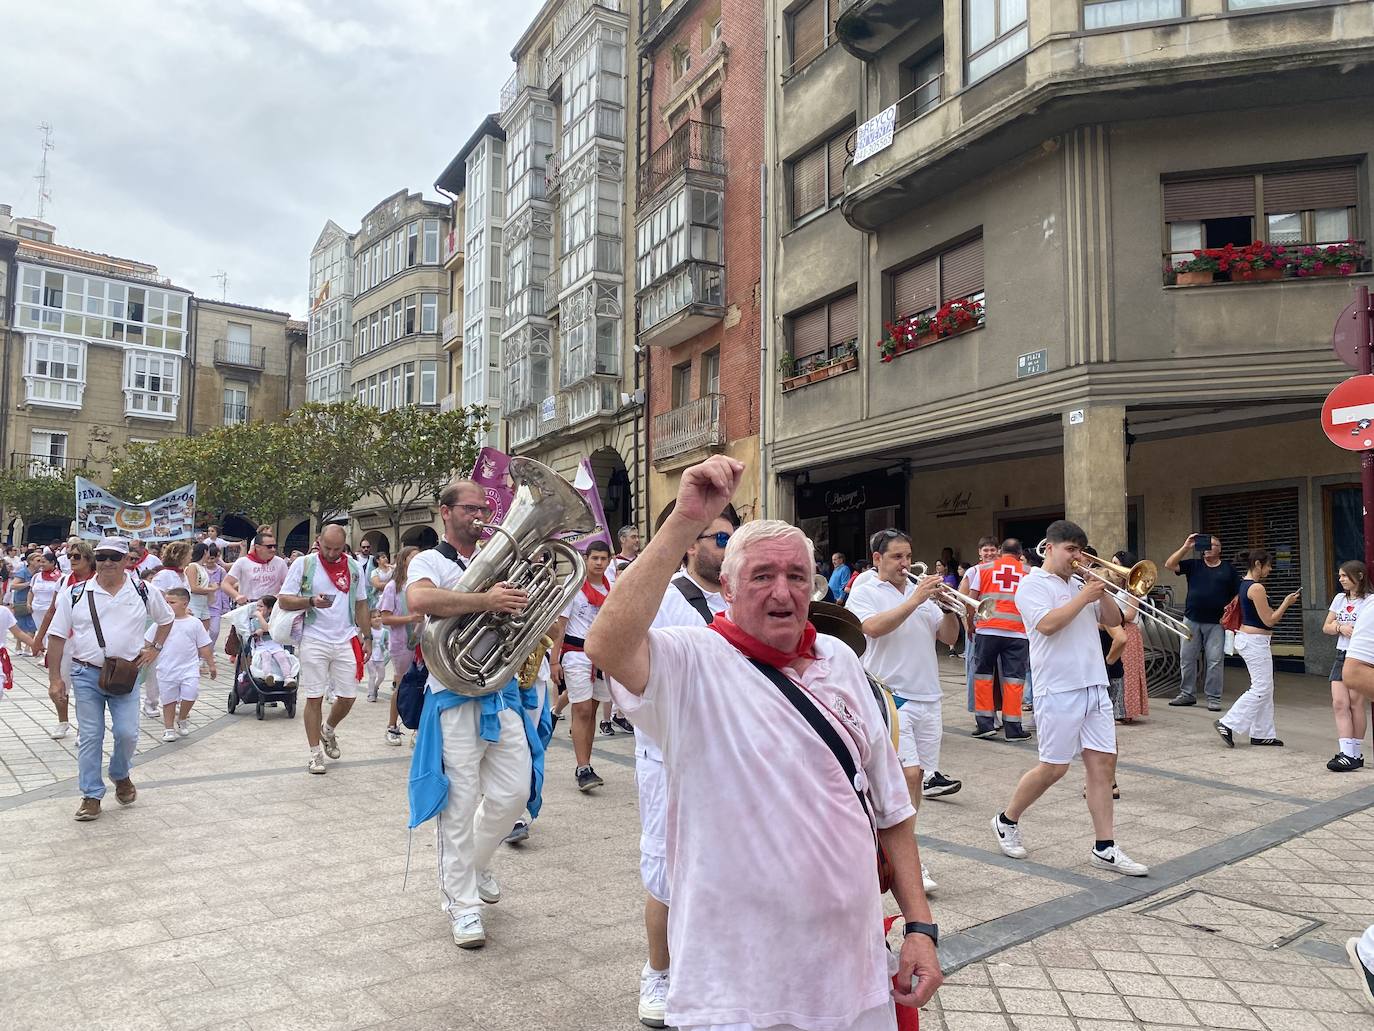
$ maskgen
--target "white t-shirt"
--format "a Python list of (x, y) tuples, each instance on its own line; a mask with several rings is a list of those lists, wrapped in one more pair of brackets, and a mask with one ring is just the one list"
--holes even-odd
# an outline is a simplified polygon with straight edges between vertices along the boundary
[[(202, 623), (190, 615), (174, 620), (162, 651), (157, 659), (156, 666), (159, 678), (164, 682), (182, 681), (199, 678), (199, 648), (210, 646), (211, 641)], [(158, 628), (154, 625), (149, 627), (145, 635), (145, 641), (153, 642)]]
[(69, 574), (71, 571), (71, 561), (67, 553), (58, 554), (57, 559), (59, 570), (64, 574)]
[(279, 593), (288, 571), (288, 565), (281, 556), (275, 556), (266, 563), (258, 563), (245, 555), (235, 560), (227, 575), (234, 577), (237, 584), (239, 593), (249, 600), (257, 600), (265, 596)]
[[(74, 609), (71, 590), (58, 593), (48, 636), (67, 639), (66, 652), (74, 659), (99, 666), (105, 657), (131, 659), (138, 655), (143, 643), (148, 617), (160, 626), (172, 622), (174, 617), (159, 591), (148, 589), (146, 606), (131, 575), (126, 573), (120, 586), (113, 596), (104, 590), (94, 578), (88, 580)], [(94, 595), (106, 645), (103, 654), (94, 632), (87, 593)]]
[(151, 577), (151, 584), (165, 594), (169, 590), (176, 587), (188, 588), (188, 582), (184, 573), (179, 570), (163, 567)]
[(1374, 605), (1367, 605), (1362, 607), (1358, 613), (1354, 631), (1349, 640), (1346, 651), (1347, 657), (1356, 659), (1367, 664), (1374, 665)]
[[(1335, 614), (1338, 629), (1343, 626), (1354, 627), (1360, 614), (1366, 606), (1369, 596), (1351, 598), (1343, 592), (1336, 595), (1328, 610)], [(1338, 635), (1336, 639), (1336, 646), (1339, 651), (1347, 651), (1349, 646), (1350, 638)]]
[(290, 565), (279, 593), (296, 596), (304, 596), (308, 593), (303, 590), (303, 579), (307, 561), (313, 568), (308, 596), (323, 595), (334, 599), (327, 607), (306, 609), (301, 640), (313, 639), (333, 643), (345, 642), (359, 635), (353, 620), (355, 602), (366, 600), (366, 593), (358, 563), (346, 558), (348, 577), (348, 591), (343, 591), (334, 582), (317, 555), (306, 555), (297, 559)]
[[(600, 608), (588, 600), (584, 592), (579, 590), (560, 614), (567, 622), (564, 635), (585, 639)], [(592, 589), (607, 595), (612, 582), (608, 580), (603, 588), (592, 584)]]
[[(935, 646), (936, 636), (944, 614), (934, 602), (928, 600), (916, 608), (895, 630), (881, 637), (868, 637), (863, 662), (864, 667), (888, 686), (898, 697), (919, 701), (939, 701), (942, 697)], [(907, 582), (903, 591), (877, 576), (851, 590), (846, 608), (862, 621), (897, 607), (917, 587)]]
[(62, 575), (48, 581), (41, 572), (34, 575), (29, 584), (32, 590), (30, 602), (32, 609), (35, 614), (35, 623), (41, 622), (42, 615), (52, 606), (62, 584)]
[[(451, 561), (435, 549), (428, 549), (417, 554), (411, 561), (407, 575), (407, 590), (418, 581), (426, 580), (438, 587), (451, 590), (456, 587), (469, 561), (460, 555), (459, 562)], [(439, 683), (431, 673), (427, 682), (427, 690), (434, 692), (446, 690), (443, 684)]]
[(0, 648), (7, 648), (9, 641), (9, 633), (11, 628), (17, 626), (17, 619), (10, 608), (5, 606), (0, 606)]
[(140, 562), (137, 564), (136, 569), (141, 573), (145, 573), (151, 570), (156, 569), (161, 565), (160, 559), (155, 555), (148, 551)]
[[(804, 1029), (848, 1028), (863, 1011), (889, 1003), (891, 986), (880, 927), (883, 907), (877, 888), (873, 833), (853, 789), (831, 751), (787, 698), (718, 633), (703, 626), (650, 629), (651, 673), (642, 697), (613, 684), (612, 694), (628, 717), (662, 743), (666, 778), (666, 858), (673, 908), (668, 937), (674, 964), (667, 1009), (680, 1026), (745, 1024), (760, 1028), (782, 1023)], [(854, 652), (835, 638), (820, 634), (815, 642), (819, 658), (791, 678), (813, 699), (851, 749), (869, 787), (878, 827), (889, 827), (914, 815), (901, 768), (877, 702)]]
[(1032, 676), (1036, 695), (1069, 692), (1109, 684), (1098, 632), (1100, 602), (1087, 606), (1079, 612), (1069, 624), (1051, 636), (1035, 629), (1049, 612), (1068, 603), (1082, 586), (1078, 582), (1071, 583), (1038, 567), (1033, 567), (1021, 580), (1016, 590), (1015, 601), (1024, 621), (1029, 641)]

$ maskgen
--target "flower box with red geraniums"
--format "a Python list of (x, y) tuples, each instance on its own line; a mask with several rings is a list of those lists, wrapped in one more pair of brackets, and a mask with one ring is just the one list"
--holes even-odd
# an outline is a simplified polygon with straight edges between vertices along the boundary
[(1270, 281), (1280, 279), (1291, 262), (1286, 249), (1283, 245), (1255, 241), (1243, 248), (1223, 248), (1234, 281)]
[(982, 324), (984, 314), (983, 302), (958, 299), (947, 302), (933, 314), (912, 316), (894, 323), (884, 323), (885, 335), (877, 343), (882, 362), (889, 363), (898, 355)]
[(1303, 245), (1290, 251), (1296, 275), (1300, 277), (1323, 276), (1348, 276), (1359, 270), (1367, 256), (1364, 246), (1352, 239), (1340, 244), (1323, 245)]
[(950, 300), (940, 307), (934, 317), (940, 337), (953, 335), (981, 324), (984, 318), (984, 305), (982, 301), (960, 298)]

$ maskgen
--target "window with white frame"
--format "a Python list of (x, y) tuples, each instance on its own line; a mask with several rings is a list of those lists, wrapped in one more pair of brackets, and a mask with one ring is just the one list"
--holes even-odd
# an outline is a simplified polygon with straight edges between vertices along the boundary
[(81, 407), (84, 388), (85, 360), (85, 342), (31, 335), (26, 338), (25, 378), (27, 403), (38, 405), (76, 409)]
[(132, 350), (126, 352), (124, 370), (125, 415), (158, 419), (175, 418), (179, 396), (179, 360), (150, 352)]
[(16, 324), (21, 328), (163, 349), (183, 353), (185, 348), (187, 294), (75, 273), (66, 273), (21, 263), (19, 277), (20, 291), (16, 307)]
[(419, 364), (419, 392), (418, 403), (422, 405), (433, 405), (437, 403), (437, 362), (433, 360), (422, 360)]
[(440, 254), (440, 224), (438, 219), (424, 219), (423, 224), (423, 264), (439, 264)]
[[(1183, 16), (1182, 0), (1085, 0), (1083, 7), (1083, 26), (1085, 30), (1102, 29), (1125, 25), (1178, 19)], [(1292, 0), (1281, 0), (1286, 4)]]
[(54, 474), (65, 466), (68, 455), (68, 434), (64, 431), (37, 429), (31, 431), (31, 438), (29, 458), (29, 469), (30, 475)]
[(420, 333), (434, 333), (438, 331), (438, 293), (421, 293), (420, 298)]
[(970, 83), (982, 78), (1018, 57), (1028, 49), (1027, 0), (965, 0), (967, 79)]
[(236, 425), (246, 423), (248, 419), (248, 384), (242, 382), (226, 381), (223, 390), (223, 425)]

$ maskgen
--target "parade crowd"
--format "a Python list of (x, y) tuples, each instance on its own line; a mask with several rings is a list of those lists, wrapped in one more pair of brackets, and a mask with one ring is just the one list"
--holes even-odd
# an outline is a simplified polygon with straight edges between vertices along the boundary
[[(1000, 810), (986, 813), (988, 843), (1013, 861), (1029, 856), (1033, 805), (1079, 761), (1086, 777), (1083, 861), (1127, 877), (1150, 875), (1115, 839), (1117, 729), (1149, 715), (1142, 623), (1156, 616), (1115, 569), (1137, 566), (1127, 551), (1099, 567), (1083, 529), (1066, 519), (1051, 522), (1040, 545), (982, 537), (977, 563), (962, 565), (947, 550), (928, 573), (903, 529), (875, 532), (859, 564), (836, 552), (821, 563), (803, 531), (780, 520), (739, 521), (730, 503), (744, 466), (721, 455), (685, 470), (674, 506), (642, 551), (637, 529), (585, 545), (586, 578), (516, 679), (485, 696), (458, 694), (423, 664), (425, 622), (488, 613), (519, 617), (531, 596), (510, 582), (457, 591), (493, 514), (482, 486), (458, 478), (438, 498), (443, 535), (437, 547), (376, 554), (368, 540), (351, 549), (343, 526), (326, 525), (308, 552), (282, 556), (271, 526), (231, 543), (213, 525), (194, 540), (152, 544), (116, 537), (5, 551), (0, 619), (0, 660), (45, 663), (57, 739), (77, 728), (79, 822), (98, 819), (108, 778), (122, 807), (137, 800), (130, 772), (141, 712), (170, 744), (187, 736), (202, 677), (252, 684), (262, 697), (302, 703), (306, 773), (323, 776), (344, 751), (341, 730), (360, 693), (375, 703), (390, 680), (386, 744), (413, 746), (409, 779), (410, 827), (435, 820), (440, 894), (455, 946), (484, 947), (489, 910), (503, 895), (494, 867), (499, 846), (527, 839), (540, 812), (549, 740), (566, 718), (574, 755), (571, 777), (581, 793), (605, 786), (592, 764), (596, 735), (634, 734), (646, 943), (637, 1015), (646, 1026), (721, 1031), (872, 1031), (910, 1026), (904, 1014), (928, 1002), (943, 982), (929, 897), (939, 886), (921, 857), (917, 821), (922, 800), (956, 794), (964, 783), (940, 761), (945, 724), (939, 655), (963, 657), (969, 734), (1037, 748)], [(1275, 558), (1261, 547), (1224, 562), (1220, 539), (1193, 533), (1163, 565), (1188, 583), (1177, 707), (1206, 703), (1222, 746), (1279, 747), (1270, 636), (1299, 593), (1271, 602), (1265, 586)], [(1325, 625), (1339, 651), (1330, 675), (1337, 751), (1326, 767), (1336, 774), (1360, 769), (1374, 683), (1374, 615), (1364, 563), (1344, 562)], [(1222, 662), (1228, 638), (1249, 672), (1249, 688), (1222, 714)], [(1347, 948), (1374, 1005), (1374, 928)], [(901, 934), (885, 936), (883, 892), (895, 899)], [(114, 744), (101, 771), (107, 712)]]

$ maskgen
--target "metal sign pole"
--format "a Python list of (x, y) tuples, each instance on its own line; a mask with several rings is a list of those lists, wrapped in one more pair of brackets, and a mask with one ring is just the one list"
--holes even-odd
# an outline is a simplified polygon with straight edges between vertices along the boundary
[[(1374, 450), (1366, 450), (1361, 453), (1361, 475), (1364, 545), (1364, 560), (1367, 568), (1374, 569)], [(1362, 285), (1357, 288), (1355, 308), (1359, 325), (1357, 338), (1360, 342), (1360, 372), (1367, 375), (1374, 371), (1374, 314), (1370, 310), (1370, 292), (1368, 287)]]

